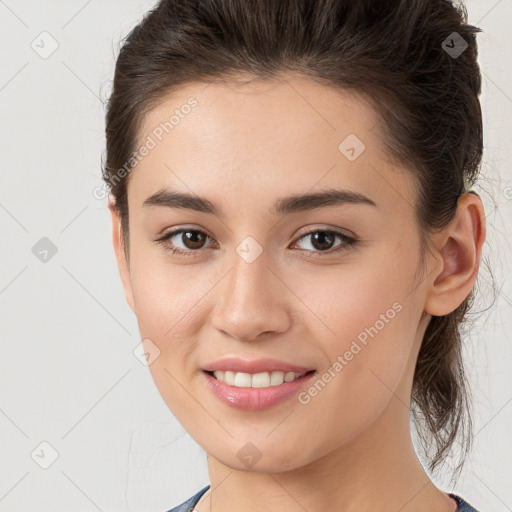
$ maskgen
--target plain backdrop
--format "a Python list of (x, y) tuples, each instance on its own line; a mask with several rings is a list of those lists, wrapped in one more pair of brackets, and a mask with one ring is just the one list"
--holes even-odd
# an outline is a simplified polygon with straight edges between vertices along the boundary
[[(0, 0), (0, 249), (0, 511), (163, 511), (175, 506), (209, 483), (204, 451), (191, 439), (161, 400), (147, 367), (133, 354), (140, 342), (136, 319), (126, 304), (111, 243), (111, 225), (105, 199), (96, 198), (94, 192), (101, 184), (101, 159), (104, 148), (104, 102), (108, 95), (120, 41), (154, 3), (148, 0)], [(484, 30), (478, 37), (483, 78), (482, 102), (485, 128), (484, 179), (478, 188), (487, 210), (488, 235), (483, 254), (490, 264), (499, 294), (492, 297), (491, 276), (484, 265), (477, 281), (481, 292), (477, 308), (485, 311), (475, 319), (476, 327), (466, 339), (465, 356), (474, 398), (475, 446), (457, 485), (448, 484), (447, 473), (436, 476), (438, 486), (460, 494), (482, 512), (512, 511), (512, 341), (512, 280), (509, 270), (512, 220), (512, 110), (512, 30), (512, 0), (468, 0), (466, 4), (471, 22)]]

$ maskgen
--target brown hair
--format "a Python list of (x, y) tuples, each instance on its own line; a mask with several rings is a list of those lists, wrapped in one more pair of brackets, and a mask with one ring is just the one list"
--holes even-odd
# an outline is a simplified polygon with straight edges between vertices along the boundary
[[(476, 27), (467, 24), (467, 13), (464, 5), (441, 0), (162, 0), (126, 37), (117, 60), (113, 85), (106, 116), (106, 159), (103, 177), (113, 196), (121, 221), (125, 251), (129, 256), (127, 185), (133, 165), (127, 165), (136, 148), (138, 133), (143, 117), (170, 92), (189, 82), (233, 81), (245, 76), (268, 80), (285, 71), (290, 71), (332, 87), (359, 92), (373, 104), (382, 124), (382, 137), (390, 156), (407, 167), (416, 179), (418, 194), (414, 207), (422, 240), (422, 256), (427, 246), (428, 234), (445, 227), (454, 216), (459, 195), (476, 182), (482, 156), (482, 116), (480, 103), (481, 77), (477, 60)], [(431, 472), (446, 457), (459, 435), (464, 456), (471, 446), (471, 410), (461, 353), (462, 345), (460, 327), (473, 300), (473, 290), (464, 302), (451, 314), (431, 318), (417, 360), (412, 392), (411, 409), (424, 451), (431, 451), (429, 465)], [(463, 458), (455, 470), (462, 469)]]

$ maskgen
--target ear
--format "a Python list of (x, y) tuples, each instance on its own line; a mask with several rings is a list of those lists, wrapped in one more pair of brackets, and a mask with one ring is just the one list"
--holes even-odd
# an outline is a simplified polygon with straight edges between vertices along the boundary
[(123, 286), (126, 300), (133, 312), (135, 313), (133, 296), (130, 277), (129, 261), (128, 261), (125, 253), (124, 242), (121, 232), (121, 220), (115, 206), (115, 202), (113, 199), (109, 199), (108, 206), (111, 214), (112, 222), (112, 236), (114, 249), (119, 271)]
[(433, 244), (433, 254), (438, 262), (438, 268), (432, 273), (425, 306), (425, 312), (434, 316), (441, 316), (449, 314), (457, 308), (470, 293), (476, 280), (481, 257), (482, 247), (485, 240), (486, 232), (485, 211), (481, 200), (477, 193), (466, 193), (459, 197), (456, 214), (447, 227), (441, 232), (434, 235)]

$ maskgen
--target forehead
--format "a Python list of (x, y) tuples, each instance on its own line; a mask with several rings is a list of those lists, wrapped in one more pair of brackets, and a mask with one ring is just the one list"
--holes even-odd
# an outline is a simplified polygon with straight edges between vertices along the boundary
[[(277, 137), (286, 136), (290, 144), (299, 141), (304, 144), (304, 138), (330, 135), (334, 141), (345, 134), (353, 133), (373, 144), (379, 141), (372, 132), (380, 118), (363, 95), (347, 90), (338, 90), (305, 78), (285, 75), (280, 78), (269, 80), (252, 79), (246, 83), (237, 82), (201, 83), (189, 83), (167, 95), (144, 118), (139, 138), (169, 120), (175, 114), (175, 119), (171, 122), (173, 133), (184, 132), (190, 127), (204, 142), (236, 139), (241, 142), (243, 137), (258, 138), (258, 142), (277, 143)], [(193, 100), (195, 104), (191, 109), (187, 106)], [(249, 145), (245, 150), (250, 151)]]
[(143, 120), (138, 136), (138, 148), (149, 141), (152, 147), (136, 166), (130, 178), (141, 203), (143, 196), (155, 192), (155, 187), (177, 187), (205, 195), (234, 190), (252, 193), (275, 191), (303, 191), (311, 189), (315, 184), (355, 189), (368, 195), (378, 193), (396, 204), (396, 195), (411, 195), (410, 173), (391, 161), (379, 137), (381, 126), (378, 114), (362, 96), (354, 92), (332, 88), (309, 79), (288, 76), (270, 81), (257, 80), (246, 83), (190, 83), (167, 95)]

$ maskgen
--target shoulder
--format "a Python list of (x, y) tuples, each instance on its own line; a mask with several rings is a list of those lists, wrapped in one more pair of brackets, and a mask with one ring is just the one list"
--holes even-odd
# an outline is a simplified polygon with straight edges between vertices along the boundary
[(191, 512), (200, 499), (203, 494), (210, 488), (210, 484), (199, 491), (194, 495), (190, 498), (181, 504), (174, 508), (166, 512)]
[(449, 493), (449, 496), (453, 498), (457, 503), (458, 507), (456, 512), (479, 512), (462, 498), (459, 496), (455, 494)]

